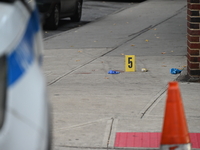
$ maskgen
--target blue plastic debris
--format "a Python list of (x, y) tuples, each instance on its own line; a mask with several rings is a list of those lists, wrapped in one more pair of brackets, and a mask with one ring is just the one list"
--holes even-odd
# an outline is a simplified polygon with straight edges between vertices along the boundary
[(170, 71), (171, 74), (177, 74), (181, 73), (182, 70), (177, 69), (175, 68), (171, 68)]
[(109, 73), (107, 74), (119, 74), (120, 72), (112, 70), (111, 70), (107, 72)]

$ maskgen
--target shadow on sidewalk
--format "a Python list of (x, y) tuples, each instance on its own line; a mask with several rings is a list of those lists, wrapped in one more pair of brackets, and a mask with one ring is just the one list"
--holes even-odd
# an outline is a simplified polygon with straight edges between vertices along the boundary
[(200, 78), (198, 77), (192, 77), (187, 74), (187, 68), (184, 68), (180, 75), (177, 77), (176, 81), (181, 82), (191, 82), (200, 83)]

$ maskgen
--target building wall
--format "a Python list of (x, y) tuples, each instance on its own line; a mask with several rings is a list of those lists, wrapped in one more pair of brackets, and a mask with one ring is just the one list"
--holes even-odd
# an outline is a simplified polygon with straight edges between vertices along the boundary
[(187, 0), (188, 2), (188, 10), (187, 15), (188, 13), (187, 20), (188, 20), (187, 25), (188, 26), (187, 31), (188, 35), (187, 36), (188, 41), (187, 44), (188, 45), (187, 50), (188, 54), (187, 55), (187, 64), (188, 75), (194, 77), (200, 77), (200, 0)]

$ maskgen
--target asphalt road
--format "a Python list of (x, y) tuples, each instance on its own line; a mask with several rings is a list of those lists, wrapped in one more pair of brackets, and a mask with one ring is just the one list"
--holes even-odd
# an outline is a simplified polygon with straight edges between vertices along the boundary
[(94, 21), (101, 18), (113, 13), (117, 12), (124, 9), (137, 4), (137, 2), (134, 2), (130, 0), (108, 0), (104, 1), (100, 0), (85, 0), (83, 4), (82, 14), (82, 18), (80, 22), (76, 23), (77, 22), (71, 22), (69, 18), (62, 19), (60, 22), (59, 28), (55, 31), (52, 31), (44, 29), (44, 38), (46, 38), (65, 31), (75, 28), (79, 26), (82, 26), (86, 24)]

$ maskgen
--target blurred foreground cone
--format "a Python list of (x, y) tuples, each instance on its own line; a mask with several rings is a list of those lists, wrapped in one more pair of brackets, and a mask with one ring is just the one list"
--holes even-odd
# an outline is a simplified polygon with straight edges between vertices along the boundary
[(160, 150), (191, 150), (191, 147), (189, 135), (187, 124), (185, 116), (184, 111), (183, 105), (179, 88), (178, 83), (179, 82), (170, 82), (169, 84), (167, 97), (166, 102), (165, 114), (164, 119), (162, 134), (161, 139), (161, 145)]

